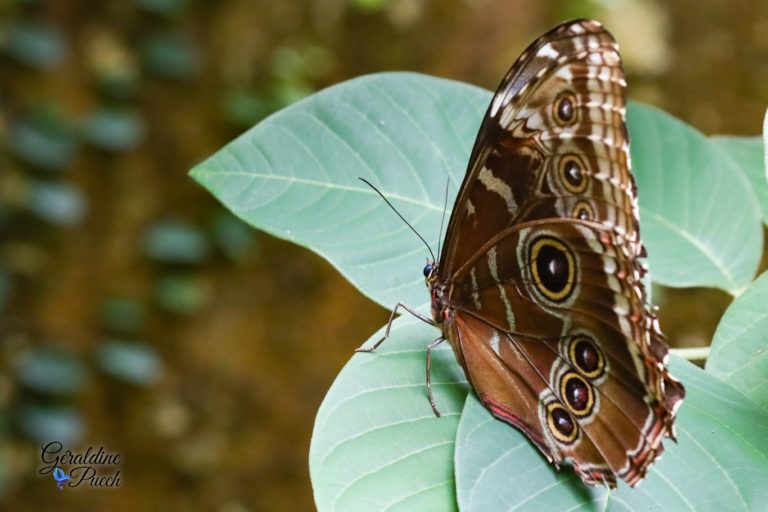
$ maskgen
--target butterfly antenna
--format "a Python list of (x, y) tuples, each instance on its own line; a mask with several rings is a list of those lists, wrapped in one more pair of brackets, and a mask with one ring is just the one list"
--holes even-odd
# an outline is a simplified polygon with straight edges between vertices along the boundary
[(433, 253), (429, 245), (426, 241), (405, 218), (401, 215), (384, 195), (373, 185), (365, 179), (360, 177), (359, 179), (375, 191), (386, 203), (398, 216), (419, 238), (423, 242), (427, 248), (431, 256), (433, 261), (436, 261)]
[(445, 215), (447, 210), (448, 193), (450, 181), (450, 175), (447, 179), (446, 183), (444, 199), (444, 207), (442, 215), (438, 239), (438, 253), (437, 251), (438, 260), (435, 260), (439, 262), (441, 250), (441, 246), (442, 232), (444, 224)]

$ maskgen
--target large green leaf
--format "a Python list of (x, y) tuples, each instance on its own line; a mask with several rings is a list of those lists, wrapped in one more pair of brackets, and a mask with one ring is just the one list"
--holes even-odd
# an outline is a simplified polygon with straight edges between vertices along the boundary
[(326, 89), (266, 119), (194, 169), (191, 175), (246, 222), (270, 233), (308, 247), (325, 257), (365, 294), (389, 309), (399, 300), (413, 305), (425, 304), (428, 298), (421, 273), (428, 251), (372, 190), (357, 179), (361, 176), (373, 182), (430, 243), (436, 252), (446, 179), (451, 176), (451, 197), (456, 194), (489, 94), (484, 90), (464, 84), (408, 73), (389, 73), (366, 76)]
[[(326, 397), (317, 415), (310, 453), (310, 470), (318, 510), (421, 510), (449, 511), (456, 508), (454, 489), (453, 452), (456, 429), (467, 391), (467, 383), (448, 346), (439, 347), (433, 351), (432, 386), (442, 417), (436, 418), (427, 399), (425, 380), (425, 344), (436, 337), (437, 331), (412, 318), (403, 317), (396, 321), (390, 337), (375, 353), (357, 353), (340, 373)], [(381, 338), (381, 330), (368, 343)]]
[(458, 500), (462, 511), (545, 510), (732, 511), (755, 510), (765, 507), (764, 487), (768, 479), (768, 414), (756, 407), (754, 403), (726, 384), (685, 361), (673, 358), (670, 370), (685, 383), (687, 394), (677, 419), (678, 444), (666, 441), (664, 457), (655, 463), (644, 481), (634, 490), (622, 484), (617, 492), (602, 489), (586, 488), (568, 467), (558, 473), (520, 432), (492, 418), (472, 394), (468, 398), (458, 429), (455, 456)]
[(501, 511), (514, 509), (525, 510), (565, 510), (580, 504), (584, 510), (602, 510), (607, 497), (606, 489), (586, 487), (569, 467), (559, 472), (544, 459), (542, 455), (520, 431), (493, 418), (477, 399), (474, 393), (469, 393), (457, 431), (455, 460), (456, 466), (457, 496), (462, 511), (485, 510)]
[(713, 136), (709, 139), (728, 153), (735, 161), (750, 181), (760, 204), (764, 223), (768, 224), (768, 178), (766, 174), (764, 146), (762, 137)]
[(711, 352), (706, 365), (707, 371), (727, 382), (768, 410), (768, 273), (764, 273), (742, 294), (731, 304), (720, 321), (711, 346)]
[(632, 139), (631, 154), (638, 185), (643, 239), (648, 247), (654, 281), (671, 286), (712, 286), (735, 292), (745, 287), (756, 272), (762, 250), (762, 231), (759, 204), (750, 183), (730, 156), (690, 126), (655, 108), (630, 105), (628, 119)]

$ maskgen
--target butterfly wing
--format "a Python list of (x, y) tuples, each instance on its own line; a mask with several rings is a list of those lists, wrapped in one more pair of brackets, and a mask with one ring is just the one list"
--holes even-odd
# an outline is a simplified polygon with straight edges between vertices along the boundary
[[(628, 139), (624, 118), (624, 79), (616, 44), (611, 35), (596, 21), (578, 20), (560, 25), (537, 39), (523, 52), (502, 81), (486, 113), (472, 152), (468, 169), (451, 215), (440, 265), (441, 277), (447, 279), (488, 241), (502, 230), (525, 219), (553, 217), (587, 216), (617, 225), (628, 231), (636, 231), (633, 196), (625, 194), (627, 190), (634, 190), (628, 164)], [(562, 121), (561, 114), (569, 115), (570, 121)], [(590, 171), (596, 179), (589, 180)], [(560, 179), (565, 174), (571, 179)]]
[[(617, 242), (615, 234), (600, 225), (559, 219), (520, 224), (500, 233), (490, 249), (474, 260), (468, 272), (472, 277), (457, 284), (449, 336), (479, 397), (494, 416), (521, 428), (553, 462), (570, 459), (585, 482), (615, 484), (617, 475), (633, 486), (643, 478), (651, 462), (662, 452), (661, 438), (672, 433), (675, 410), (683, 394), (682, 388), (661, 365), (667, 351), (652, 315), (645, 309), (639, 275)], [(550, 260), (544, 261), (548, 250), (561, 259), (562, 274), (545, 276)], [(527, 392), (521, 392), (520, 379), (527, 383)], [(492, 373), (482, 369), (488, 367), (496, 368)]]
[(449, 312), (443, 328), (480, 399), (494, 416), (523, 430), (553, 463), (569, 459), (585, 483), (614, 485), (618, 476), (634, 486), (662, 450), (661, 438), (673, 435), (674, 414), (684, 394), (682, 386), (665, 371), (666, 346), (653, 313), (645, 306), (643, 248), (640, 242), (634, 184), (629, 168), (628, 139), (624, 116), (624, 80), (615, 41), (597, 22), (581, 20), (559, 26), (535, 41), (514, 65), (494, 97), (472, 153), (469, 169), (453, 211), (437, 282), (446, 292)]

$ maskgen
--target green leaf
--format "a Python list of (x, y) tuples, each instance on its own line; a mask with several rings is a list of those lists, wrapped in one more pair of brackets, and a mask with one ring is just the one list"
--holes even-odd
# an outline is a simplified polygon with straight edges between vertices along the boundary
[(580, 478), (567, 466), (559, 472), (547, 461), (522, 432), (492, 417), (473, 393), (469, 393), (461, 417), (457, 433), (455, 458), (456, 464), (457, 497), (462, 511), (481, 510), (507, 510), (517, 506), (522, 510), (564, 510), (581, 502), (586, 510), (603, 510), (601, 503), (605, 503), (607, 491), (601, 488), (590, 488), (581, 483)]
[(647, 247), (654, 281), (670, 286), (711, 286), (734, 292), (746, 286), (755, 274), (762, 251), (762, 230), (759, 204), (749, 182), (732, 159), (720, 148), (690, 126), (655, 108), (632, 104), (628, 110), (628, 121), (632, 140), (631, 155), (638, 188), (643, 239)]
[(766, 180), (768, 180), (768, 109), (766, 109), (766, 113), (764, 117), (763, 128), (763, 140), (765, 152), (764, 155), (764, 160), (765, 172)]
[(768, 347), (765, 342), (768, 326), (768, 273), (764, 273), (729, 306), (721, 320), (715, 333), (711, 348), (711, 352), (706, 364), (706, 370), (739, 390), (768, 411)]
[(233, 212), (251, 225), (310, 248), (327, 259), (366, 295), (389, 309), (400, 300), (412, 305), (426, 304), (428, 298), (421, 273), (428, 252), (421, 242), (372, 190), (356, 178), (363, 177), (372, 181), (427, 240), (436, 252), (446, 181), (451, 175), (451, 198), (457, 192), (483, 112), (491, 98), (486, 91), (460, 83), (408, 73), (389, 73), (362, 77), (331, 87), (266, 119), (194, 169), (191, 174)]
[[(321, 406), (316, 419), (310, 452), (310, 472), (318, 510), (432, 510), (447, 511), (455, 509), (453, 466), (453, 450), (458, 419), (467, 391), (467, 385), (449, 347), (441, 345), (432, 352), (432, 387), (442, 418), (435, 417), (428, 402), (425, 381), (425, 345), (437, 336), (437, 331), (414, 319), (403, 317), (394, 322), (391, 336), (375, 353), (357, 353), (338, 376)], [(369, 344), (381, 338), (383, 331), (379, 331), (369, 340)]]
[(653, 465), (645, 481), (634, 489), (621, 485), (618, 491), (612, 492), (598, 488), (586, 488), (568, 466), (557, 472), (522, 433), (491, 417), (473, 395), (469, 395), (458, 429), (455, 456), (458, 500), (462, 510), (618, 510), (719, 511), (754, 510), (764, 505), (763, 489), (768, 477), (768, 415), (736, 390), (684, 360), (672, 357), (671, 372), (685, 383), (687, 394), (676, 422), (679, 443), (665, 442), (665, 455)]
[(761, 137), (714, 136), (709, 139), (728, 153), (735, 161), (749, 180), (760, 204), (763, 222), (768, 224), (768, 179), (766, 175), (764, 145)]

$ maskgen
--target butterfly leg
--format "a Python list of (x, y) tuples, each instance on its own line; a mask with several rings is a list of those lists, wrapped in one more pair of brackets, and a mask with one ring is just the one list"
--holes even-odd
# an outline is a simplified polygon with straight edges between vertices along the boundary
[(436, 405), (433, 394), (431, 384), (431, 373), (430, 369), (431, 361), (431, 350), (437, 346), (445, 340), (442, 336), (432, 341), (427, 347), (426, 366), (426, 379), (429, 402), (434, 413), (439, 418), (441, 415)]
[(367, 348), (362, 346), (355, 349), (355, 352), (366, 352), (364, 353), (372, 352), (382, 344), (389, 337), (392, 324), (396, 316), (398, 309), (402, 308), (417, 318), (424, 322), (434, 326), (435, 325), (433, 320), (421, 314), (403, 303), (397, 303), (392, 312), (385, 330), (384, 336), (371, 347)]

